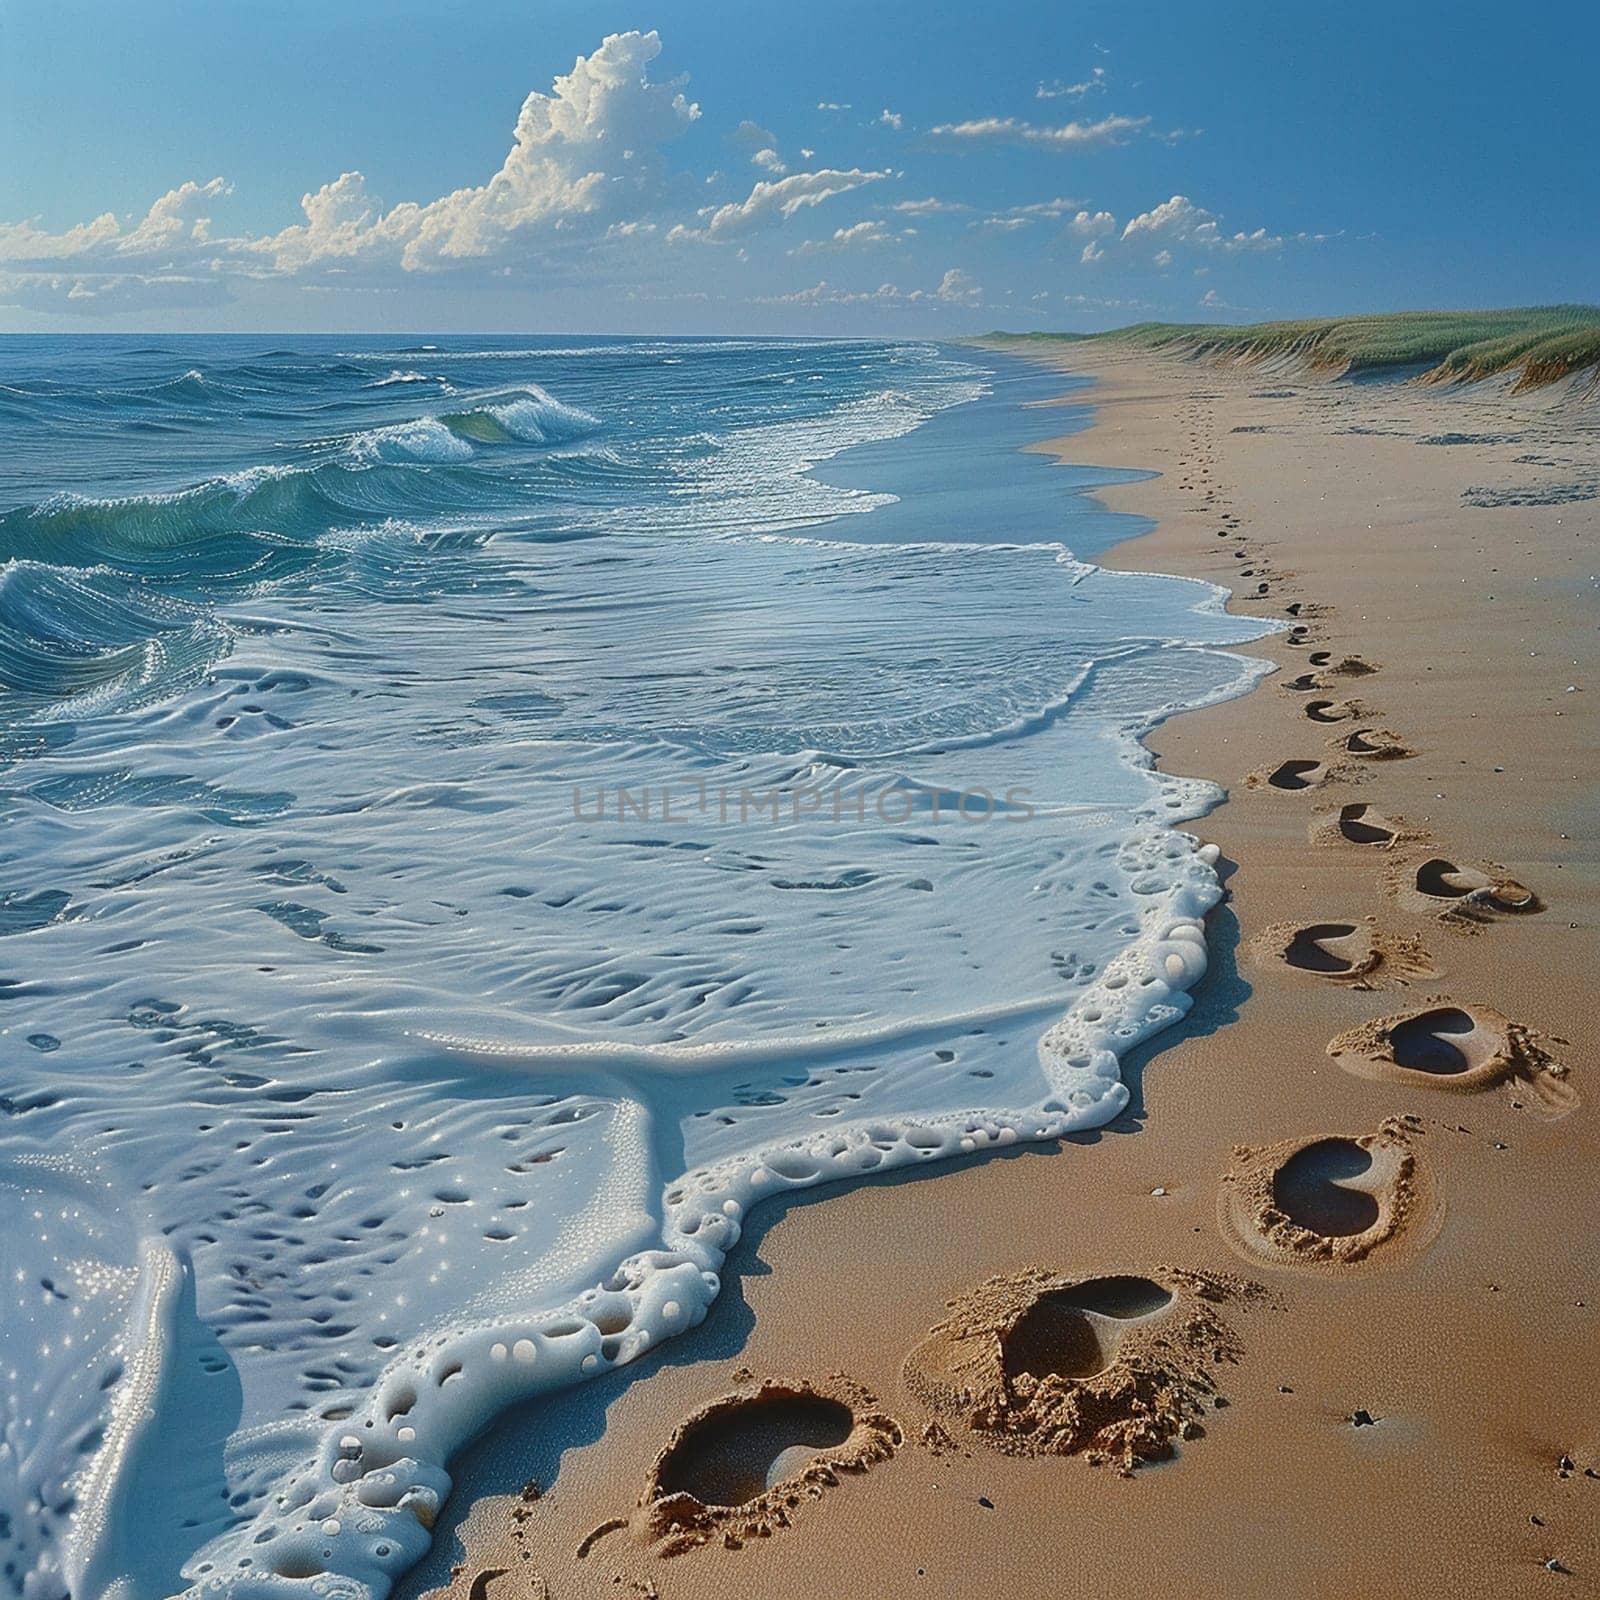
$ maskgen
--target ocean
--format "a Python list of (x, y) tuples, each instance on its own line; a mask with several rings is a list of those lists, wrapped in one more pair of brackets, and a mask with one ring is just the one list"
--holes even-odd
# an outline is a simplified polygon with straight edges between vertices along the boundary
[(454, 1455), (509, 1406), (618, 1366), (703, 1319), (748, 1209), (766, 1196), (1104, 1124), (1127, 1103), (1117, 1057), (1183, 1015), (1206, 960), (1201, 920), (1220, 895), (1211, 851), (1180, 830), (1220, 798), (1207, 782), (1156, 773), (1139, 737), (1166, 715), (1244, 691), (1261, 668), (1228, 648), (1266, 632), (1206, 583), (1094, 567), (1093, 555), (1144, 526), (1092, 498), (1115, 475), (1020, 449), (1086, 422), (1072, 380), (984, 351), (921, 342), (445, 337), (12, 337), (0, 352), (0, 1189), (5, 1201), (0, 1544), (9, 1591), (30, 1600), (176, 1595), (381, 1597), (426, 1550)]

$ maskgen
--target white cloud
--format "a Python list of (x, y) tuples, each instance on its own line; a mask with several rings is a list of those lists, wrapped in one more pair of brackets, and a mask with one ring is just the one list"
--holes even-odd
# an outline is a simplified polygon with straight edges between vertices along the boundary
[(898, 303), (917, 296), (918, 292), (909, 297), (892, 283), (885, 283), (870, 291), (848, 291), (834, 287), (824, 279), (805, 289), (783, 294), (755, 297), (756, 303), (782, 305), (853, 304), (875, 303)]
[(823, 280), (807, 288), (785, 294), (756, 297), (756, 303), (779, 305), (851, 305), (936, 306), (972, 309), (982, 303), (980, 286), (962, 269), (953, 268), (946, 271), (938, 287), (928, 290), (917, 288), (906, 290), (886, 281), (873, 290), (855, 291), (836, 287)]
[(668, 236), (674, 240), (701, 239), (719, 242), (742, 237), (772, 227), (801, 210), (893, 175), (890, 171), (822, 169), (815, 172), (795, 173), (774, 181), (758, 181), (745, 201), (730, 203), (706, 212), (704, 226), (695, 230), (679, 224)]
[(879, 124), (886, 126), (896, 131), (900, 131), (903, 127), (904, 120), (903, 115), (884, 108), (876, 119)]
[(893, 244), (915, 237), (916, 229), (893, 230), (881, 219), (867, 219), (850, 226), (838, 228), (828, 239), (805, 241), (789, 253), (798, 256), (812, 255), (840, 250), (865, 248)]
[(1104, 210), (1094, 212), (1078, 210), (1070, 223), (1071, 230), (1080, 236), (1092, 239), (1103, 237), (1115, 231), (1116, 227), (1116, 220), (1113, 214)]
[(1084, 264), (1091, 264), (1101, 259), (1105, 253), (1102, 245), (1092, 238), (1083, 248), (1079, 260)]
[(949, 213), (963, 213), (971, 211), (972, 207), (965, 203), (928, 197), (926, 198), (896, 202), (891, 208), (897, 212), (910, 215), (931, 215)]
[(1023, 144), (1058, 150), (1087, 149), (1123, 143), (1131, 136), (1148, 128), (1151, 120), (1148, 116), (1136, 117), (1113, 115), (1091, 122), (1074, 121), (1056, 127), (1034, 124), (1013, 117), (980, 119), (938, 125), (928, 130), (933, 136), (975, 143)]
[(30, 222), (0, 224), (0, 261), (21, 261), (36, 263), (93, 255), (113, 245), (121, 236), (121, 227), (113, 213), (106, 212), (89, 222), (77, 224), (60, 234), (51, 234), (37, 228)]
[(139, 223), (125, 232), (110, 213), (52, 236), (24, 223), (0, 228), (0, 259), (31, 268), (40, 292), (55, 292), (74, 306), (103, 301), (115, 276), (124, 297), (162, 283), (162, 302), (201, 282), (206, 302), (216, 296), (212, 274), (226, 280), (277, 274), (310, 277), (364, 273), (367, 280), (507, 261), (525, 265), (533, 248), (561, 243), (564, 236), (590, 237), (663, 203), (670, 191), (659, 149), (700, 117), (700, 109), (683, 94), (684, 79), (652, 83), (647, 71), (662, 49), (656, 32), (610, 34), (590, 56), (577, 58), (570, 73), (555, 77), (550, 93), (532, 91), (521, 106), (509, 152), (487, 183), (457, 190), (426, 203), (404, 202), (385, 210), (359, 171), (350, 171), (302, 197), (303, 220), (265, 237), (213, 237), (207, 210), (230, 190), (223, 179), (184, 184), (161, 197)]
[(747, 149), (752, 164), (776, 176), (787, 174), (788, 167), (777, 148), (777, 136), (770, 130), (747, 118), (740, 123), (731, 137), (733, 142)]
[(1104, 90), (1107, 85), (1107, 75), (1105, 69), (1097, 66), (1092, 69), (1089, 79), (1073, 84), (1064, 84), (1059, 81), (1049, 84), (1040, 81), (1036, 91), (1036, 99), (1044, 100), (1055, 98), (1080, 98), (1088, 94)]
[(960, 268), (951, 268), (945, 273), (934, 296), (943, 302), (974, 306), (982, 300), (981, 286), (967, 273)]
[(1057, 218), (1077, 209), (1083, 203), (1079, 200), (1060, 197), (1056, 197), (1051, 199), (1011, 208), (1009, 214), (1037, 218)]
[(839, 113), (850, 111), (853, 107), (848, 103), (842, 103), (827, 101), (818, 101), (817, 109), (824, 112)]
[(232, 187), (221, 176), (202, 184), (188, 181), (157, 199), (138, 223), (125, 231), (111, 212), (53, 235), (27, 223), (0, 225), (0, 261), (34, 265), (52, 262), (107, 266), (159, 254), (191, 258), (206, 254), (210, 244), (210, 202), (230, 195)]
[[(1039, 220), (1059, 218), (1078, 209), (1081, 204), (1079, 200), (1058, 197), (1047, 200), (1011, 207), (982, 219), (970, 226), (991, 231), (1015, 231), (1026, 227)], [(1079, 211), (1078, 216), (1087, 216), (1085, 212)]]
[(1263, 227), (1250, 232), (1224, 233), (1217, 215), (1196, 205), (1185, 196), (1176, 195), (1156, 207), (1131, 219), (1123, 230), (1123, 242), (1147, 243), (1166, 248), (1178, 244), (1209, 250), (1235, 252), (1276, 250), (1284, 244), (1283, 237), (1269, 234)]

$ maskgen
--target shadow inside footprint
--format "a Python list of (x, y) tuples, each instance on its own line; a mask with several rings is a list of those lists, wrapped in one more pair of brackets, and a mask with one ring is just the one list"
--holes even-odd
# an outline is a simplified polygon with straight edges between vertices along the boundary
[(1467, 1048), (1467, 1044), (1479, 1031), (1477, 1021), (1467, 1012), (1457, 1007), (1442, 1007), (1417, 1014), (1392, 1026), (1386, 1034), (1395, 1063), (1404, 1068), (1440, 1076), (1455, 1076), (1472, 1070), (1484, 1053)]
[(1329, 700), (1320, 699), (1306, 703), (1304, 709), (1305, 715), (1311, 720), (1326, 724), (1348, 720), (1352, 713), (1341, 703)]
[(1346, 974), (1355, 970), (1356, 960), (1327, 947), (1352, 938), (1360, 931), (1356, 925), (1336, 923), (1307, 926), (1296, 931), (1283, 951), (1283, 959), (1291, 966), (1308, 972), (1326, 974)]
[(1013, 1381), (1024, 1373), (1040, 1380), (1050, 1375), (1073, 1380), (1086, 1379), (1104, 1371), (1114, 1359), (1121, 1334), (1115, 1323), (1144, 1319), (1165, 1310), (1173, 1302), (1173, 1293), (1152, 1280), (1128, 1274), (1094, 1279), (1041, 1295), (1026, 1309), (1003, 1338), (1003, 1367), (1006, 1377)]
[(719, 1409), (688, 1426), (658, 1470), (657, 1485), (660, 1494), (687, 1494), (708, 1507), (735, 1507), (748, 1504), (784, 1480), (797, 1476), (816, 1453), (842, 1445), (850, 1437), (856, 1421), (848, 1405), (824, 1395), (798, 1394), (762, 1395)]
[(1365, 728), (1354, 731), (1343, 740), (1343, 747), (1351, 753), (1361, 755), (1388, 754), (1398, 754), (1403, 748), (1397, 741), (1371, 738), (1372, 729)]
[(1315, 673), (1304, 673), (1287, 682), (1283, 687), (1294, 692), (1307, 692), (1321, 688), (1322, 684)]
[(1270, 786), (1285, 791), (1303, 790), (1312, 786), (1315, 780), (1313, 775), (1319, 772), (1322, 764), (1318, 761), (1301, 759), (1284, 761), (1268, 776), (1267, 781)]
[(1459, 899), (1480, 890), (1488, 890), (1491, 886), (1487, 875), (1461, 868), (1447, 859), (1435, 857), (1425, 861), (1416, 869), (1415, 886), (1419, 892), (1432, 898)]
[(1059, 1294), (1043, 1294), (1021, 1316), (1003, 1342), (1003, 1369), (1007, 1379), (1013, 1381), (1025, 1374), (1041, 1380), (1051, 1375), (1072, 1380), (1089, 1378), (1105, 1370), (1113, 1360), (1114, 1346), (1110, 1341), (1103, 1341), (1093, 1321)]
[(1372, 1157), (1353, 1140), (1335, 1137), (1317, 1141), (1298, 1150), (1273, 1174), (1272, 1193), (1277, 1206), (1294, 1224), (1324, 1237), (1341, 1238), (1363, 1234), (1379, 1220), (1380, 1206), (1373, 1194), (1345, 1187), (1342, 1181), (1367, 1175), (1372, 1167)]
[(1151, 1316), (1166, 1309), (1174, 1299), (1173, 1292), (1153, 1280), (1138, 1275), (1118, 1274), (1088, 1280), (1059, 1292), (1063, 1301), (1082, 1310), (1118, 1320), (1131, 1320)]
[(1340, 808), (1338, 830), (1347, 841), (1364, 845), (1388, 845), (1393, 843), (1397, 836), (1396, 830), (1390, 826), (1366, 803), (1351, 803)]

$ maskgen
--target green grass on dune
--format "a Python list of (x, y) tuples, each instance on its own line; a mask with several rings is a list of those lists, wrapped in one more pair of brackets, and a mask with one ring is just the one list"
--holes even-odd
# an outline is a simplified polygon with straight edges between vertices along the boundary
[(1105, 342), (1173, 352), (1200, 359), (1251, 362), (1287, 357), (1317, 369), (1341, 373), (1416, 366), (1425, 380), (1470, 381), (1516, 371), (1518, 389), (1536, 387), (1589, 368), (1600, 383), (1600, 306), (1566, 305), (1483, 311), (1424, 311), (1240, 325), (1141, 323), (1099, 335), (992, 335), (995, 339), (1020, 343), (1097, 338)]

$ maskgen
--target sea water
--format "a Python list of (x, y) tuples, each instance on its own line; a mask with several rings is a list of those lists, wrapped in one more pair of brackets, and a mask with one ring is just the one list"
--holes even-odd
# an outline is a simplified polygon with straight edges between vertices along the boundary
[(32, 1600), (193, 1594), (380, 1596), (426, 1549), (455, 1455), (507, 1406), (625, 1363), (704, 1316), (748, 1208), (767, 1195), (1103, 1124), (1126, 1103), (1117, 1057), (1182, 1014), (1206, 960), (1200, 920), (1219, 896), (1213, 856), (1176, 827), (1218, 798), (1209, 784), (1155, 773), (1138, 737), (1165, 714), (1242, 691), (1259, 668), (1224, 648), (1262, 633), (1207, 584), (1098, 569), (1085, 558), (1138, 528), (1080, 492), (1118, 476), (1065, 468), (1017, 447), (1082, 423), (1082, 409), (1033, 405), (1067, 384), (1002, 357), (912, 341), (223, 338), (13, 339), (0, 348), (0, 1261), (4, 1267), (0, 1536), (9, 1590)]

